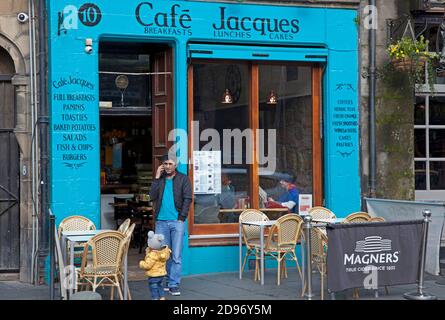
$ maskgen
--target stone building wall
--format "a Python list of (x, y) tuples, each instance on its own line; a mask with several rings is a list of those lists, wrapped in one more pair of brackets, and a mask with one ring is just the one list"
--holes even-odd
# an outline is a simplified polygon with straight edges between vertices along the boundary
[[(388, 66), (389, 59), (386, 49), (388, 44), (387, 33), (387, 19), (396, 19), (409, 12), (409, 1), (388, 0), (388, 1), (377, 1), (378, 16), (377, 43), (377, 61), (376, 126), (377, 168), (376, 196), (380, 198), (414, 200), (414, 194), (413, 115), (413, 101), (414, 93), (405, 75), (396, 72)], [(361, 83), (361, 142), (362, 190), (363, 196), (369, 196), (369, 142), (368, 138), (369, 132), (369, 102), (368, 79), (369, 41), (368, 43), (369, 30), (365, 29), (363, 25), (365, 17), (363, 9), (368, 4), (364, 1), (361, 5), (360, 47), (361, 53), (361, 68), (362, 72)]]
[(30, 100), (29, 74), (30, 70), (29, 65), (30, 58), (29, 41), (29, 20), (23, 23), (18, 21), (17, 16), (18, 12), (24, 12), (28, 13), (28, 0), (2, 0), (0, 3), (0, 47), (6, 50), (14, 62), (15, 73), (11, 83), (15, 86), (16, 125), (14, 132), (18, 142), (20, 150), (20, 166), (21, 170), (20, 179), (20, 272), (19, 277), (20, 281), (30, 282), (31, 278), (30, 270), (31, 266), (32, 224), (31, 171), (31, 157), (30, 153), (31, 147), (31, 129), (32, 131)]

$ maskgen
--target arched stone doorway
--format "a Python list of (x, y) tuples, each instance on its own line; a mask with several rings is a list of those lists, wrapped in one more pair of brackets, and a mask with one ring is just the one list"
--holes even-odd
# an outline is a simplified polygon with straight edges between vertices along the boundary
[(0, 270), (0, 272), (18, 272), (20, 267), (20, 176), (19, 172), (20, 160), (20, 151), (14, 131), (16, 124), (16, 114), (15, 89), (12, 80), (16, 72), (14, 65), (14, 61), (6, 50), (0, 47)]

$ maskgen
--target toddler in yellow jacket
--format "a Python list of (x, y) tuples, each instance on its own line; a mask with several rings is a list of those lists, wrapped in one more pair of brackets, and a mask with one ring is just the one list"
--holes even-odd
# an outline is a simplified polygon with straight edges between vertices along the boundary
[(139, 268), (146, 270), (145, 275), (148, 276), (148, 282), (152, 300), (165, 300), (165, 295), (163, 285), (163, 280), (166, 274), (166, 263), (170, 257), (171, 251), (168, 246), (162, 244), (165, 237), (161, 234), (156, 234), (152, 231), (149, 231), (148, 234), (146, 254), (145, 259), (139, 262)]

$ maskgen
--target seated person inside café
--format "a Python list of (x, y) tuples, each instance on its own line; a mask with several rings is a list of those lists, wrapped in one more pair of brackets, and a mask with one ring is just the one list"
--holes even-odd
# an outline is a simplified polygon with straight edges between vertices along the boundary
[(279, 196), (277, 200), (275, 200), (271, 197), (268, 198), (268, 207), (272, 207), (275, 204), (282, 207), (287, 207), (291, 213), (296, 213), (298, 209), (299, 192), (296, 186), (293, 182), (293, 177), (289, 174), (284, 174), (280, 179), (279, 183), (282, 189), (284, 189), (283, 193)]
[[(233, 185), (229, 175), (225, 174), (221, 174), (221, 194), (218, 195), (218, 203), (221, 209), (231, 209), (235, 208), (236, 204), (235, 189)], [(225, 213), (220, 213), (219, 218), (222, 223), (231, 223), (238, 222), (238, 215), (232, 212)]]

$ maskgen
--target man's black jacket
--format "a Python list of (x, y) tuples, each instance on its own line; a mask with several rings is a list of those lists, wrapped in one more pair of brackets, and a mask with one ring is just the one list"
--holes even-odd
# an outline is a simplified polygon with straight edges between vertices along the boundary
[[(192, 190), (190, 182), (187, 176), (177, 171), (176, 174), (173, 178), (173, 187), (174, 201), (175, 207), (179, 213), (178, 219), (183, 221), (187, 218), (189, 210), (192, 200)], [(154, 219), (156, 220), (158, 216), (161, 206), (165, 185), (166, 176), (163, 176), (159, 179), (155, 179), (153, 180), (150, 192), (150, 198), (154, 203), (155, 208), (154, 215)]]

